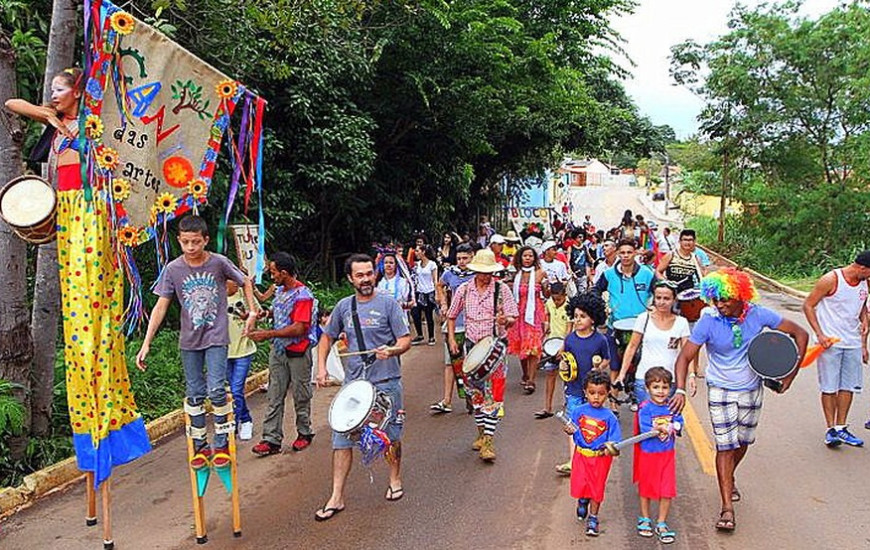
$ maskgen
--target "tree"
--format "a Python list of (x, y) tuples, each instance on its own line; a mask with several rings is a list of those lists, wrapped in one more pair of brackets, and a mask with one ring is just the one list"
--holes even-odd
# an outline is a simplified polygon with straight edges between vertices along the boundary
[[(26, 245), (4, 221), (0, 220), (0, 257), (4, 263), (0, 280), (0, 378), (15, 384), (13, 394), (23, 404), (25, 411), (24, 427), (29, 427), (30, 411), (30, 370), (33, 349), (29, 325), (29, 311), (27, 306), (26, 263)], [(21, 147), (24, 141), (24, 131), (17, 117), (2, 108), (0, 112), (0, 182), (7, 182), (20, 174), (22, 169)], [(0, 105), (18, 95), (16, 68), (16, 55), (12, 40), (11, 26), (9, 18), (12, 12), (0, 14), (0, 32)], [(26, 449), (26, 436), (16, 437), (10, 446), (10, 451), (14, 457), (21, 457)]]

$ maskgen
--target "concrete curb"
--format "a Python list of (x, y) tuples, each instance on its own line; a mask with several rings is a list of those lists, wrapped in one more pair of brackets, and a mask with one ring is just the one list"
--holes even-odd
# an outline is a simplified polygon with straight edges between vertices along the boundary
[[(4, 519), (31, 505), (41, 497), (53, 492), (62, 490), (84, 478), (85, 474), (77, 468), (76, 457), (71, 457), (24, 477), (22, 485), (0, 489), (0, 519)], [(177, 409), (148, 423), (145, 428), (153, 445), (185, 426), (183, 409)], [(247, 395), (257, 391), (258, 387), (268, 380), (268, 368), (247, 377), (245, 389)]]
[(772, 287), (794, 298), (802, 300), (806, 299), (809, 293), (795, 289), (746, 267), (741, 266), (732, 260), (722, 255), (715, 252), (704, 246), (697, 245), (711, 256), (715, 261), (727, 264), (733, 267), (736, 267), (750, 274), (751, 276), (767, 286)]

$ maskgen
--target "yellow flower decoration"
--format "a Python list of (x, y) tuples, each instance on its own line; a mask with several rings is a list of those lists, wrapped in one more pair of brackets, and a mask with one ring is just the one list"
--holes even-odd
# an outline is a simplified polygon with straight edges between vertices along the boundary
[(225, 80), (218, 83), (215, 89), (217, 94), (219, 98), (224, 99), (230, 99), (234, 97), (237, 91), (237, 83), (232, 80)]
[(151, 226), (155, 225), (157, 221), (158, 209), (157, 205), (153, 204), (150, 209), (149, 214), (149, 226)]
[(121, 243), (128, 247), (137, 245), (139, 241), (139, 231), (137, 228), (130, 226), (122, 226), (118, 234), (118, 238)]
[(200, 179), (195, 179), (191, 181), (188, 187), (189, 192), (194, 198), (199, 199), (203, 198), (206, 194), (208, 189), (206, 184), (204, 180)]
[(117, 167), (119, 159), (117, 151), (113, 148), (102, 145), (96, 149), (96, 155), (98, 166), (104, 170), (112, 171)]
[(156, 203), (157, 211), (165, 213), (170, 213), (174, 212), (177, 206), (177, 198), (169, 192), (166, 192), (157, 197)]
[(131, 193), (131, 185), (129, 181), (125, 179), (121, 178), (115, 178), (112, 183), (112, 191), (114, 200), (119, 201), (123, 201), (129, 197)]
[(134, 18), (126, 12), (118, 11), (111, 16), (110, 19), (111, 26), (119, 35), (128, 35), (133, 31), (135, 24)]
[(104, 125), (98, 116), (92, 114), (87, 116), (85, 123), (86, 136), (90, 139), (97, 140), (101, 137), (104, 131)]

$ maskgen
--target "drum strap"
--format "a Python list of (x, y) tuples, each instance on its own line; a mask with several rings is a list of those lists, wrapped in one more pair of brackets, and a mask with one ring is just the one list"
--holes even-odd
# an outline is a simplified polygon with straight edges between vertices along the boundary
[[(501, 283), (497, 280), (494, 281), (495, 286), (494, 291), (494, 302), (493, 325), (493, 336), (498, 339), (497, 327), (497, 323), (496, 319), (498, 314), (498, 303), (500, 284)], [(533, 281), (529, 280), (530, 285), (533, 284)]]
[[(352, 317), (356, 339), (357, 339), (358, 351), (363, 351), (368, 349), (364, 339), (364, 335), (362, 331), (357, 309), (357, 301), (355, 295), (351, 302)], [(366, 368), (375, 362), (375, 356), (372, 354), (366, 354), (362, 356), (364, 365)]]

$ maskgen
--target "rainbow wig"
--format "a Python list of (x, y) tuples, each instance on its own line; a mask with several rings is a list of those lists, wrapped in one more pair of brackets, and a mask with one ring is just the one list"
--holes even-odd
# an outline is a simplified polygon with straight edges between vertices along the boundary
[(703, 278), (701, 282), (701, 296), (706, 302), (711, 303), (715, 300), (727, 300), (734, 299), (744, 302), (756, 302), (759, 297), (756, 289), (749, 275), (741, 270), (729, 267), (711, 273)]

